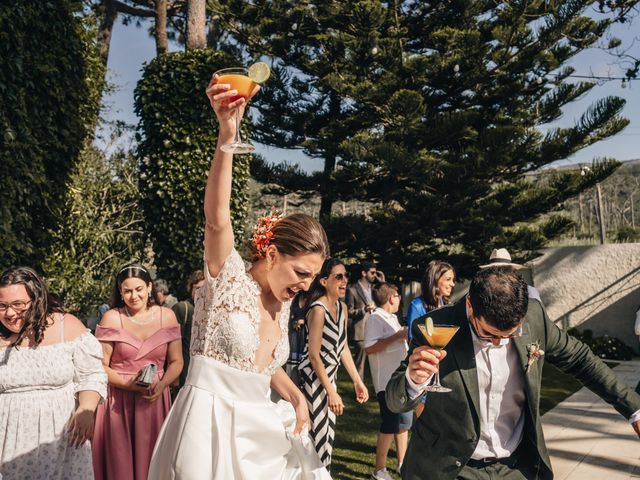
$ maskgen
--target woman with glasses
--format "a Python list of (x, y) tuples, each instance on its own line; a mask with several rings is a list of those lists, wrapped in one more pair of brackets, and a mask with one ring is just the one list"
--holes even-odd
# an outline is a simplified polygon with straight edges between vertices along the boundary
[(310, 432), (316, 449), (324, 466), (330, 467), (332, 450), (335, 433), (336, 415), (342, 415), (344, 408), (343, 400), (337, 392), (336, 381), (337, 371), (342, 361), (353, 382), (357, 401), (362, 404), (368, 400), (368, 391), (358, 373), (347, 343), (347, 306), (342, 300), (346, 293), (348, 279), (344, 264), (335, 258), (329, 258), (324, 262), (320, 272), (309, 289), (307, 304), (306, 324), (308, 341), (299, 366), (299, 371), (308, 405), (312, 426)]
[(0, 276), (0, 477), (4, 480), (36, 478), (57, 479), (76, 478), (93, 479), (90, 438), (93, 432), (95, 411), (101, 398), (106, 397), (107, 378), (101, 363), (102, 351), (99, 343), (77, 317), (67, 314), (59, 301), (49, 293), (41, 277), (31, 268), (19, 267), (6, 270)]

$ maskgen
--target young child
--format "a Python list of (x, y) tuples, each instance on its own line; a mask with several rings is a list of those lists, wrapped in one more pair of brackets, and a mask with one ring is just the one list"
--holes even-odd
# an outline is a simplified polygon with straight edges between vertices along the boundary
[(385, 396), (386, 386), (393, 373), (405, 358), (408, 348), (406, 341), (407, 335), (407, 327), (401, 327), (396, 315), (401, 301), (397, 286), (387, 283), (381, 283), (374, 286), (372, 290), (372, 297), (377, 307), (372, 313), (365, 326), (365, 337), (364, 344), (366, 352), (369, 357), (369, 363), (373, 382), (380, 408), (381, 426), (377, 437), (376, 456), (376, 463), (372, 478), (378, 480), (390, 480), (391, 477), (386, 468), (387, 455), (393, 439), (395, 439), (398, 461), (398, 474), (407, 448), (408, 438), (408, 433), (412, 420), (412, 411), (398, 414), (390, 411), (386, 405)]

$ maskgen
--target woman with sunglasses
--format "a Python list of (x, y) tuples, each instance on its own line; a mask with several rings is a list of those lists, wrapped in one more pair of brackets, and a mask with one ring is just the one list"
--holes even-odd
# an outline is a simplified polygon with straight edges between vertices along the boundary
[(336, 378), (338, 369), (342, 361), (353, 382), (357, 401), (362, 404), (368, 400), (368, 391), (358, 373), (347, 343), (347, 306), (341, 299), (345, 296), (348, 280), (345, 266), (336, 258), (329, 258), (324, 262), (320, 272), (309, 289), (307, 305), (306, 324), (308, 341), (299, 366), (299, 371), (308, 405), (312, 425), (310, 431), (316, 449), (324, 465), (329, 469), (335, 433), (334, 428), (337, 415), (342, 415), (344, 408), (343, 402), (337, 391)]
[(49, 293), (41, 277), (32, 268), (18, 267), (4, 271), (0, 276), (0, 477), (4, 480), (39, 478), (58, 480), (69, 478), (93, 479), (90, 438), (93, 432), (95, 411), (101, 398), (106, 398), (107, 378), (102, 366), (102, 351), (99, 343), (80, 320), (66, 312), (60, 302)]

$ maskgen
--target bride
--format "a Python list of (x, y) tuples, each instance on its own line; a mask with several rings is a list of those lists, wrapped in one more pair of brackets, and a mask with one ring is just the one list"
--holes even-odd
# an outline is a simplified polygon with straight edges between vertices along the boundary
[[(330, 479), (329, 473), (322, 467), (308, 436), (309, 414), (304, 396), (281, 368), (288, 358), (288, 340), (287, 331), (290, 300), (301, 290), (307, 290), (329, 253), (326, 235), (321, 225), (309, 215), (295, 214), (282, 218), (273, 215), (262, 219), (253, 240), (253, 264), (245, 264), (235, 249), (230, 214), (230, 199), (232, 179), (232, 154), (223, 152), (220, 146), (233, 140), (236, 128), (235, 115), (243, 115), (246, 102), (243, 98), (230, 102), (237, 94), (229, 85), (217, 83), (214, 75), (206, 92), (219, 123), (218, 143), (209, 173), (205, 194), (205, 235), (204, 239), (205, 285), (197, 292), (191, 339), (191, 362), (186, 382), (164, 424), (154, 450), (148, 479), (214, 479), (218, 480), (245, 479)], [(284, 400), (277, 404), (270, 402), (270, 389), (274, 389)]]

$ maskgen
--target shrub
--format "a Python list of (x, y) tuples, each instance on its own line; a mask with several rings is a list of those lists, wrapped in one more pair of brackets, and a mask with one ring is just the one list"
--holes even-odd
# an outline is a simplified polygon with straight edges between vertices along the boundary
[[(160, 55), (147, 65), (135, 92), (135, 109), (140, 118), (137, 136), (139, 143), (137, 154), (139, 158), (142, 201), (145, 218), (145, 229), (152, 243), (158, 275), (168, 280), (174, 286), (181, 285), (193, 269), (202, 268), (203, 210), (204, 190), (209, 166), (215, 150), (217, 135), (217, 122), (204, 92), (214, 71), (237, 64), (237, 61), (222, 52), (205, 49)], [(235, 237), (241, 240), (244, 229), (248, 199), (246, 189), (249, 172), (249, 155), (234, 156), (231, 208)]]
[(99, 305), (109, 300), (113, 280), (118, 268), (128, 261), (146, 261), (142, 226), (143, 222), (137, 180), (137, 166), (134, 157), (120, 152), (108, 158), (101, 152), (91, 147), (86, 147), (73, 169), (68, 182), (64, 208), (58, 209), (57, 214), (59, 225), (55, 231), (50, 232), (53, 240), (44, 262), (43, 269), (52, 291), (61, 296), (67, 309), (86, 320)]
[(580, 333), (576, 328), (572, 328), (567, 332), (589, 346), (595, 355), (603, 359), (618, 360), (631, 360), (634, 353), (632, 349), (617, 338), (606, 335), (594, 338), (592, 330), (587, 329)]

